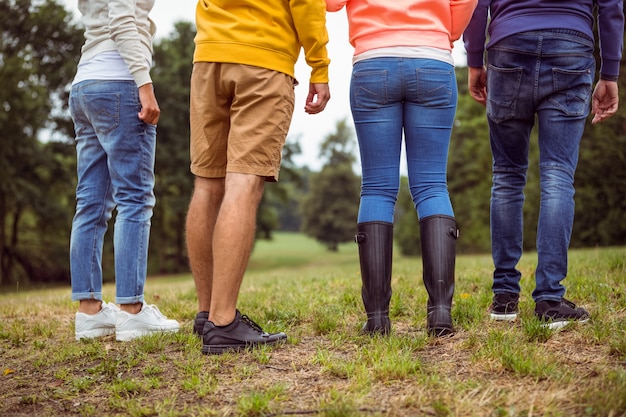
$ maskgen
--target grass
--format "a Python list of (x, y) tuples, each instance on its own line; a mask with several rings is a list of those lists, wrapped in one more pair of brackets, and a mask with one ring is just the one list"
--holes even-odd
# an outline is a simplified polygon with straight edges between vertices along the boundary
[[(116, 342), (112, 336), (97, 340), (77, 342), (73, 340), (75, 303), (69, 300), (69, 287), (0, 293), (0, 415), (5, 416), (110, 416), (271, 416), (288, 415), (345, 416), (626, 416), (626, 248), (570, 250), (570, 270), (565, 282), (568, 297), (589, 309), (594, 319), (585, 325), (574, 325), (557, 332), (543, 329), (533, 315), (532, 289), (536, 255), (527, 253), (519, 266), (523, 274), (520, 320), (514, 324), (490, 322), (486, 311), (491, 300), (491, 259), (488, 255), (458, 257), (453, 314), (457, 335), (443, 339), (429, 338), (425, 331), (427, 296), (421, 280), (420, 258), (394, 258), (391, 312), (393, 331), (389, 337), (370, 337), (359, 334), (364, 318), (360, 296), (360, 277), (356, 244), (343, 244), (337, 253), (328, 253), (324, 247), (298, 234), (277, 234), (273, 242), (258, 241), (238, 300), (240, 309), (269, 331), (285, 331), (289, 337), (284, 346), (216, 356), (201, 355), (201, 342), (190, 333), (197, 303), (192, 279), (189, 275), (150, 277), (146, 287), (147, 302), (156, 303), (165, 314), (183, 323), (178, 334), (156, 335), (125, 343)], [(103, 289), (108, 300), (113, 300), (114, 288), (110, 283)]]

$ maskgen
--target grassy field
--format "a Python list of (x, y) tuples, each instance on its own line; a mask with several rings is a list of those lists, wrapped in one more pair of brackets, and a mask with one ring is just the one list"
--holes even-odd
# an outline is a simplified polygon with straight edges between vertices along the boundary
[[(146, 289), (147, 300), (183, 324), (180, 333), (152, 336), (126, 343), (116, 342), (113, 336), (93, 341), (74, 342), (74, 314), (78, 304), (69, 300), (70, 287), (31, 291), (11, 291), (0, 294), (0, 416), (112, 415), (127, 416), (363, 416), (626, 416), (626, 248), (571, 250), (567, 297), (591, 310), (593, 321), (555, 332), (542, 328), (533, 316), (532, 288), (535, 254), (525, 254), (520, 265), (523, 275), (520, 320), (513, 324), (493, 323), (488, 318), (492, 266), (490, 256), (458, 256), (453, 314), (457, 331), (454, 337), (441, 339), (429, 338), (425, 331), (427, 296), (421, 280), (421, 259), (396, 256), (393, 269), (392, 336), (374, 338), (358, 334), (365, 317), (360, 298), (360, 279), (356, 244), (342, 245), (337, 253), (328, 253), (322, 246), (297, 234), (277, 234), (273, 242), (258, 241), (240, 296), (239, 308), (269, 331), (285, 331), (289, 337), (286, 345), (218, 356), (201, 355), (201, 342), (190, 332), (197, 305), (191, 275), (150, 277)], [(114, 286), (105, 286), (106, 300), (114, 300)]]

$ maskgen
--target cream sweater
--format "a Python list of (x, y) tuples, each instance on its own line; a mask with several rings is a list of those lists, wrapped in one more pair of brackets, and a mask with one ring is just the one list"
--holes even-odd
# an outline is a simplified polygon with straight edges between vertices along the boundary
[(152, 43), (156, 30), (155, 24), (148, 16), (156, 0), (78, 0), (78, 8), (82, 15), (81, 21), (85, 27), (85, 42), (81, 50), (81, 62), (87, 61), (103, 51), (118, 51), (126, 63), (138, 87), (151, 82), (150, 71), (152, 60)]

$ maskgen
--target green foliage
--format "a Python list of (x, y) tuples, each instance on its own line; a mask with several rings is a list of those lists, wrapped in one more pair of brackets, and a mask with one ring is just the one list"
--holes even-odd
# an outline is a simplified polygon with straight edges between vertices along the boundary
[(71, 21), (71, 14), (54, 1), (2, 0), (0, 4), (0, 14), (3, 20), (0, 39), (0, 78), (2, 85), (0, 92), (0, 126), (2, 151), (0, 155), (0, 284), (36, 281), (67, 281), (69, 274), (67, 264), (69, 232), (71, 213), (67, 211), (72, 205), (73, 183), (71, 175), (74, 170), (71, 148), (63, 143), (41, 143), (40, 137), (47, 135), (54, 139), (62, 138), (68, 127), (67, 102), (67, 87), (74, 75), (83, 33)]
[(303, 232), (326, 245), (329, 250), (336, 251), (339, 243), (351, 241), (354, 236), (359, 197), (359, 179), (353, 172), (350, 166), (345, 164), (340, 166), (325, 166), (320, 173), (311, 176), (310, 193), (302, 200), (303, 226)]
[[(626, 102), (626, 63), (623, 59), (620, 64), (620, 77), (618, 81), (620, 109), (609, 120), (592, 126), (590, 116), (586, 125), (580, 147), (579, 162), (576, 174), (575, 217), (571, 243), (571, 247), (585, 247), (619, 245), (626, 241), (626, 170), (626, 114), (623, 109)], [(597, 79), (601, 63), (599, 47), (595, 49)]]
[(402, 255), (407, 256), (419, 256), (421, 253), (421, 248), (419, 230), (419, 223), (414, 204), (411, 197), (408, 187), (408, 180), (404, 175), (401, 179), (400, 189), (395, 209), (394, 228), (394, 239), (399, 248)]
[(304, 192), (302, 188), (304, 181), (301, 170), (294, 165), (293, 157), (301, 153), (300, 137), (292, 138), (288, 137), (283, 149), (279, 182), (273, 183), (266, 183), (264, 194), (257, 213), (256, 237), (271, 240), (273, 231), (278, 229), (295, 231), (299, 231), (300, 220), (297, 214), (298, 202)]
[[(608, 120), (598, 125), (587, 124), (581, 141), (579, 163), (576, 175), (575, 218), (572, 240), (572, 247), (607, 246), (626, 242), (626, 171), (626, 113), (621, 110)], [(620, 105), (626, 104), (626, 81), (620, 81)], [(626, 70), (622, 63), (622, 73)]]
[(352, 129), (347, 124), (346, 118), (336, 122), (336, 131), (326, 136), (320, 147), (320, 157), (326, 160), (325, 166), (336, 166), (347, 165), (351, 167), (355, 163), (354, 151), (355, 153), (354, 136)]
[(185, 223), (187, 210), (193, 187), (193, 177), (189, 170), (189, 85), (192, 69), (195, 29), (190, 23), (180, 22), (175, 24), (175, 29), (171, 37), (156, 43), (154, 47), (154, 65), (151, 72), (156, 94), (161, 110), (161, 115), (158, 126), (155, 171), (155, 193), (157, 201), (152, 221), (149, 266), (150, 273), (178, 272), (188, 270), (185, 240)]
[(345, 119), (337, 123), (337, 129), (336, 133), (328, 135), (321, 146), (321, 156), (328, 160), (320, 172), (311, 176), (309, 187), (311, 192), (302, 199), (301, 207), (303, 218), (302, 230), (308, 235), (323, 243), (330, 251), (336, 251), (339, 243), (351, 241), (354, 236), (359, 197), (360, 181), (351, 168), (355, 158), (352, 153), (353, 143), (353, 132), (347, 127)]
[(448, 170), (448, 186), (450, 197), (460, 233), (460, 237), (457, 242), (458, 252), (488, 252), (490, 247), (489, 224), (489, 206), (491, 183), (491, 155), (488, 129), (485, 112), (485, 108), (475, 102), (467, 93), (463, 95), (461, 86), (467, 86), (467, 68), (462, 68), (457, 71), (458, 84), (460, 92), (458, 100), (456, 118), (450, 144)]

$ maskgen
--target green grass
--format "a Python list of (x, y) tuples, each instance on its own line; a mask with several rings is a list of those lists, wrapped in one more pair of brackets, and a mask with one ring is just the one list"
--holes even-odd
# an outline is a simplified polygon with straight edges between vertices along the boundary
[[(359, 332), (365, 318), (360, 297), (360, 276), (356, 244), (345, 244), (334, 254), (302, 235), (278, 233), (273, 241), (258, 241), (240, 293), (239, 308), (269, 331), (285, 331), (289, 337), (284, 346), (216, 356), (201, 355), (201, 342), (190, 333), (197, 303), (191, 275), (150, 277), (146, 286), (146, 301), (157, 304), (165, 314), (180, 321), (183, 327), (178, 334), (154, 335), (127, 343), (116, 342), (113, 336), (91, 341), (73, 341), (75, 303), (69, 300), (70, 287), (0, 293), (0, 416), (102, 416), (267, 416), (292, 415), (343, 416), (626, 416), (626, 248), (571, 250), (569, 274), (565, 281), (567, 297), (591, 310), (593, 321), (556, 332), (542, 328), (533, 315), (532, 289), (536, 254), (525, 254), (519, 266), (523, 274), (520, 320), (514, 324), (489, 322), (487, 311), (491, 298), (492, 261), (488, 255), (458, 257), (453, 313), (457, 333), (453, 338), (435, 339), (425, 333), (427, 295), (421, 280), (421, 259), (394, 256), (391, 310), (393, 331), (389, 337), (368, 337)], [(114, 298), (114, 286), (108, 283), (103, 290), (108, 301)]]

